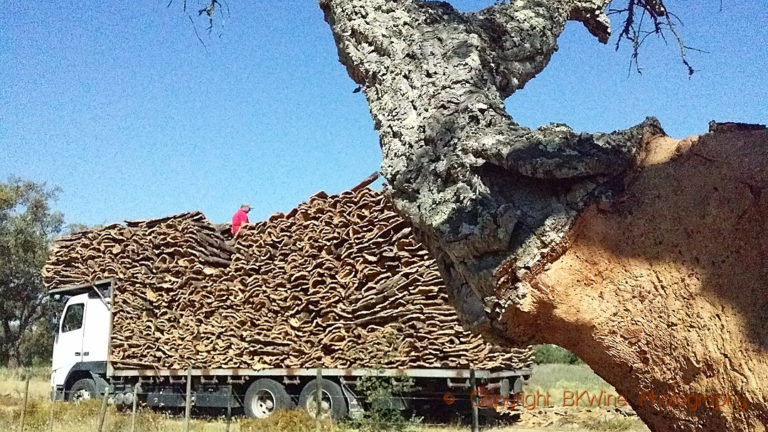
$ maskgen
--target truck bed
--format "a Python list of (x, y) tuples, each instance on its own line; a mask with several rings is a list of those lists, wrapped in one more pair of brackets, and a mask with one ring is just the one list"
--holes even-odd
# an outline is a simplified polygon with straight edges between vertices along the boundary
[[(117, 369), (111, 368), (108, 372), (109, 376), (173, 377), (181, 377), (186, 376), (188, 372), (193, 376), (200, 376), (213, 377), (217, 376), (232, 377), (240, 376), (249, 377), (267, 376), (284, 377), (316, 377), (318, 369), (314, 368), (283, 368), (256, 370), (250, 369), (191, 369), (187, 370), (171, 369)], [(467, 369), (377, 369), (365, 368), (348, 368), (344, 369), (322, 368), (319, 372), (326, 377), (399, 376), (407, 376), (413, 378), (445, 378), (470, 379), (471, 370)], [(523, 369), (492, 371), (488, 370), (474, 370), (476, 379), (498, 379), (512, 377), (527, 376), (531, 374), (531, 368), (521, 368)]]

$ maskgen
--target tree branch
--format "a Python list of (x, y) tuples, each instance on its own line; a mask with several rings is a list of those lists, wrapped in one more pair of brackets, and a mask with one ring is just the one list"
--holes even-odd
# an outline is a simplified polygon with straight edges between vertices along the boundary
[[(639, 62), (639, 52), (648, 36), (654, 34), (666, 41), (665, 31), (669, 31), (674, 37), (679, 49), (679, 54), (689, 76), (693, 75), (695, 71), (687, 59), (687, 50), (691, 49), (685, 45), (681, 34), (677, 29), (677, 25), (682, 23), (677, 16), (670, 12), (662, 0), (628, 0), (626, 8), (610, 9), (608, 15), (626, 14), (622, 28), (615, 45), (616, 51), (620, 48), (622, 41), (626, 40), (632, 43), (632, 51), (630, 65), (634, 64), (637, 72), (641, 73)], [(644, 19), (647, 15), (650, 19), (650, 30), (646, 27)], [(640, 19), (636, 18), (639, 10), (641, 12)], [(673, 22), (672, 18), (677, 19), (678, 23)], [(702, 50), (692, 49), (698, 51)]]

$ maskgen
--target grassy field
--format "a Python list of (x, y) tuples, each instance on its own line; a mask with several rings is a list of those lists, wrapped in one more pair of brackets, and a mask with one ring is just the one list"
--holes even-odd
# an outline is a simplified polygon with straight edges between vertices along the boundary
[[(583, 398), (574, 406), (562, 406), (570, 401), (563, 399), (564, 391), (615, 394), (615, 390), (596, 375), (586, 365), (539, 365), (534, 368), (532, 379), (524, 387), (524, 394), (551, 394), (547, 405), (527, 406), (523, 409), (520, 421), (511, 425), (482, 428), (493, 432), (587, 431), (619, 432), (624, 431), (632, 432), (647, 431), (646, 427), (627, 409), (617, 409), (592, 406)], [(48, 431), (51, 403), (47, 369), (35, 369), (28, 371), (0, 369), (0, 431), (17, 431), (20, 420), (26, 373), (31, 376), (25, 431)], [(58, 402), (54, 406), (54, 432), (96, 431), (99, 417), (100, 401), (88, 401), (78, 405)], [(315, 430), (314, 421), (302, 411), (282, 413), (264, 421), (239, 418), (232, 420), (231, 432), (311, 432)], [(142, 410), (137, 417), (136, 432), (184, 431), (184, 418), (150, 410)], [(131, 419), (129, 414), (121, 413), (111, 406), (107, 409), (104, 431), (117, 432), (126, 432), (130, 430)], [(194, 418), (190, 430), (198, 432), (223, 432), (226, 428), (225, 420), (212, 418)], [(415, 425), (415, 432), (465, 432), (469, 430), (468, 425)], [(340, 432), (353, 431), (349, 426), (342, 424), (325, 424), (323, 432)]]
[[(550, 405), (554, 407), (560, 407), (577, 402), (579, 407), (594, 408), (597, 404), (593, 397), (592, 404), (587, 396), (595, 396), (603, 392), (604, 399), (609, 396), (617, 396), (618, 394), (614, 388), (598, 376), (586, 365), (543, 364), (535, 366), (533, 375), (525, 385), (524, 392), (531, 394), (537, 394), (550, 393)], [(581, 399), (576, 400), (578, 395), (582, 395)], [(566, 401), (567, 396), (572, 400)], [(610, 403), (615, 399), (611, 397)]]

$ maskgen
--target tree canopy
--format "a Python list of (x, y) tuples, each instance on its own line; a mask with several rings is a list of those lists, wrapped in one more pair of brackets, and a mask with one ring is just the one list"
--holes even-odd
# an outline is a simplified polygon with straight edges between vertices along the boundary
[(22, 353), (22, 346), (25, 336), (35, 334), (34, 330), (35, 326), (45, 327), (50, 307), (43, 284), (40, 271), (46, 260), (48, 251), (54, 236), (61, 232), (63, 225), (63, 215), (51, 209), (51, 202), (56, 199), (60, 189), (44, 184), (12, 177), (5, 183), (0, 183), (0, 296), (3, 300), (0, 304), (0, 364), (17, 364), (26, 362)]

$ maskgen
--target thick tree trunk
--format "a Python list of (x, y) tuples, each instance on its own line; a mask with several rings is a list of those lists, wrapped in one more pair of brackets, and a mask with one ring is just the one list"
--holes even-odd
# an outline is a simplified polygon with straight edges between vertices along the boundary
[[(745, 231), (766, 218), (743, 202), (737, 215), (729, 211), (728, 191), (736, 188), (732, 159), (722, 167), (724, 183), (713, 202), (705, 187), (662, 196), (670, 186), (680, 184), (677, 161), (642, 170), (649, 159), (663, 159), (663, 150), (653, 138), (664, 133), (654, 118), (626, 131), (603, 134), (580, 134), (559, 123), (532, 130), (517, 125), (505, 111), (503, 100), (542, 70), (557, 47), (556, 41), (568, 19), (580, 20), (603, 43), (610, 33), (603, 0), (520, 0), (494, 6), (474, 14), (459, 13), (447, 3), (412, 0), (324, 0), (320, 2), (350, 76), (364, 88), (385, 155), (381, 170), (388, 181), (388, 191), (396, 207), (411, 220), (438, 261), (457, 309), (470, 328), (506, 343), (553, 342), (571, 348), (628, 397), (640, 416), (655, 430), (722, 430), (763, 424), (766, 412), (759, 381), (765, 358), (754, 343), (763, 320), (741, 306), (756, 308), (762, 300), (751, 296), (757, 285), (743, 285), (740, 305), (716, 294), (726, 274), (710, 279), (703, 259), (716, 260), (713, 250), (687, 247), (705, 226), (695, 220), (694, 206), (700, 203), (720, 215), (712, 227), (730, 226), (719, 239), (723, 251), (751, 249), (721, 258), (732, 264), (739, 282), (766, 282), (756, 246), (759, 234)], [(690, 410), (656, 406), (640, 400), (641, 390), (684, 395), (697, 389), (742, 395), (750, 400), (745, 410)], [(681, 229), (672, 222), (688, 220), (694, 228), (679, 239), (677, 249), (662, 249), (668, 234), (650, 215), (661, 208), (669, 229)], [(581, 261), (585, 250), (601, 251), (615, 279), (603, 279), (608, 270), (594, 274), (595, 263)], [(687, 208), (676, 204), (684, 192), (698, 196)], [(612, 209), (619, 197), (629, 209), (603, 214), (600, 209)], [(612, 259), (618, 249), (635, 259), (627, 263)], [(638, 289), (634, 282), (643, 274), (653, 289)], [(689, 174), (707, 177), (708, 171), (688, 167)], [(649, 212), (646, 218), (632, 216), (635, 207)], [(664, 168), (671, 172), (655, 180), (656, 169)], [(686, 279), (701, 275), (697, 289)], [(641, 257), (651, 264), (636, 268)], [(753, 225), (737, 225), (747, 216)], [(765, 157), (757, 145), (748, 149)], [(755, 197), (751, 206), (766, 205)], [(596, 276), (601, 283), (585, 283)]]
[[(527, 303), (510, 308), (502, 318), (502, 326), (511, 340), (547, 341), (572, 349), (624, 395), (652, 430), (747, 431), (765, 430), (768, 419), (766, 381), (768, 377), (768, 355), (765, 350), (768, 282), (768, 193), (761, 192), (768, 188), (768, 131), (705, 134), (697, 142), (683, 141), (683, 147), (694, 146), (675, 159), (645, 167), (632, 182), (619, 202), (612, 205), (593, 205), (582, 214), (571, 234), (567, 252), (531, 281)], [(660, 139), (653, 142), (661, 147), (678, 144), (676, 140)]]
[(20, 363), (19, 347), (20, 343), (18, 330), (15, 333), (9, 320), (2, 320), (2, 342), (0, 345), (0, 366), (11, 367), (17, 367)]

